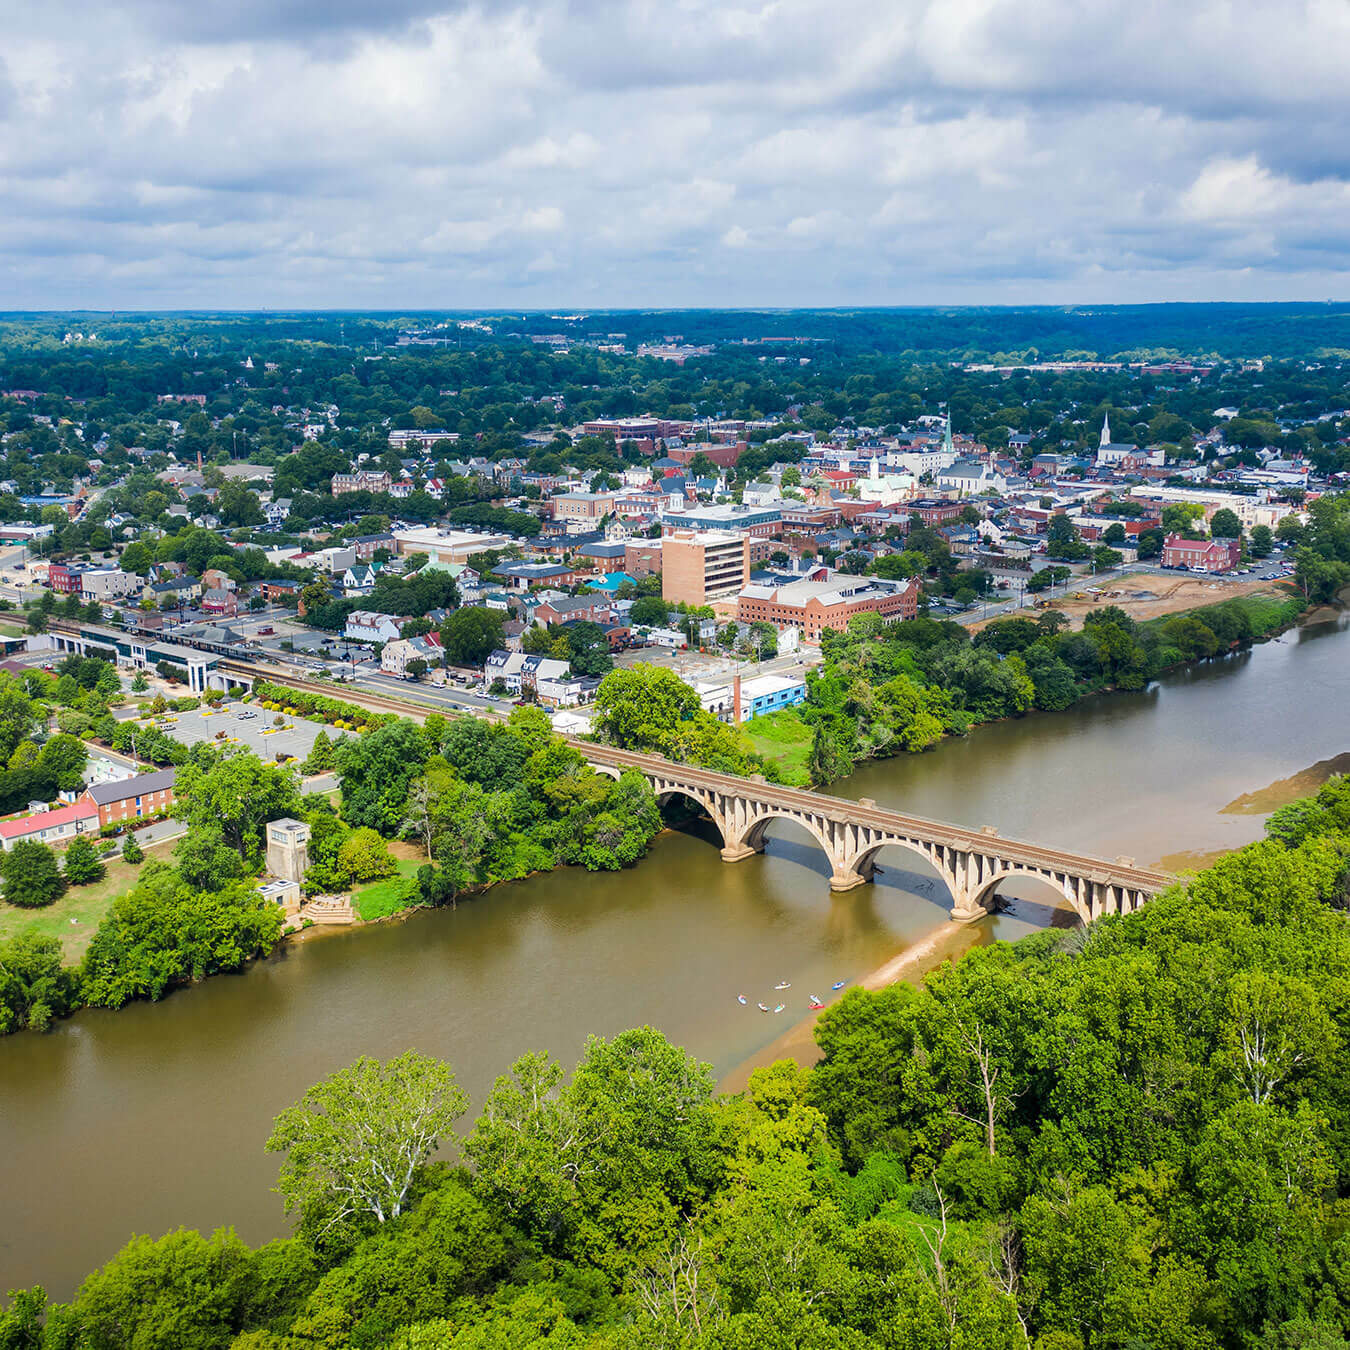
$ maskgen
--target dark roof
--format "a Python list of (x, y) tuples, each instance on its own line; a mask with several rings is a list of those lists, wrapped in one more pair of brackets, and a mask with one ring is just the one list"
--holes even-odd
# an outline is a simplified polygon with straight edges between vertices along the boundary
[(175, 767), (117, 781), (90, 785), (86, 791), (90, 799), (98, 806), (110, 805), (127, 799), (168, 789), (174, 787), (177, 771)]

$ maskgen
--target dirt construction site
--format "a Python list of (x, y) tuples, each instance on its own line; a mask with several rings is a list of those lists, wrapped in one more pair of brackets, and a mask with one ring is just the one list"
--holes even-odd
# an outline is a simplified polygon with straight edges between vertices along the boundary
[[(1179, 577), (1150, 573), (1135, 573), (1116, 578), (1092, 588), (1071, 589), (1067, 595), (1057, 595), (1043, 608), (1052, 608), (1065, 614), (1074, 628), (1081, 627), (1087, 612), (1105, 605), (1117, 606), (1136, 620), (1145, 620), (1217, 603), (1237, 597), (1253, 595), (1288, 596), (1288, 588), (1264, 578), (1225, 579), (1192, 575)], [(1034, 615), (1035, 611), (1024, 609), (1020, 613)]]

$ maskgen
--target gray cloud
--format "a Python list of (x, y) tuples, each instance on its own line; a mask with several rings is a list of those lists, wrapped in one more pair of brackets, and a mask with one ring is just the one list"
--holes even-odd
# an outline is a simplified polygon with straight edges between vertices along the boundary
[(552, 0), (487, 5), (428, 0), (205, 4), (136, 0), (100, 10), (60, 0), (14, 19), (0, 82), (0, 308), (76, 306), (817, 304), (1249, 298), (1337, 294), (1350, 256), (1350, 154), (1345, 145), (1350, 15), (1326, 3), (1204, 3), (1182, 10), (1158, 0), (899, 0), (881, 7), (872, 0)]

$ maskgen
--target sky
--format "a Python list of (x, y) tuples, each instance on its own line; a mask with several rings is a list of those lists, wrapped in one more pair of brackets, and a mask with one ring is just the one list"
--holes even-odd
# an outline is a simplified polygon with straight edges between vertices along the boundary
[(1350, 3), (1333, 0), (543, 0), (475, 4), (446, 0), (10, 0), (0, 60), (0, 309), (696, 307), (1343, 299), (1350, 296)]

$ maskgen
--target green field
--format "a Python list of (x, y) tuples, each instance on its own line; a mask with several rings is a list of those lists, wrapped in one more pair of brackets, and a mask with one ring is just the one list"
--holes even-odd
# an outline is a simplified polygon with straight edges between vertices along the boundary
[[(53, 905), (40, 909), (27, 909), (0, 902), (0, 942), (28, 932), (59, 938), (63, 948), (63, 962), (67, 965), (78, 965), (98, 926), (114, 899), (131, 889), (144, 863), (130, 865), (116, 853), (107, 862), (107, 873), (101, 881), (82, 886), (71, 886)], [(170, 860), (174, 841), (168, 840), (146, 847), (146, 859)]]
[(1245, 614), (1250, 622), (1253, 636), (1264, 636), (1277, 632), (1293, 623), (1306, 607), (1306, 602), (1300, 597), (1284, 592), (1272, 591), (1233, 597), (1223, 601), (1143, 621), (1139, 626), (1142, 631), (1157, 630), (1170, 621), (1183, 617), (1193, 617), (1203, 622), (1207, 612), (1220, 607), (1239, 611)]
[(809, 785), (810, 778), (807, 766), (812, 742), (812, 731), (794, 709), (786, 709), (756, 718), (742, 725), (741, 734), (750, 747), (764, 758), (778, 764), (786, 783), (802, 786)]
[(393, 876), (358, 887), (353, 892), (353, 904), (362, 920), (368, 922), (386, 917), (408, 907), (408, 882), (414, 878), (421, 863), (407, 858), (397, 860), (397, 873)]

